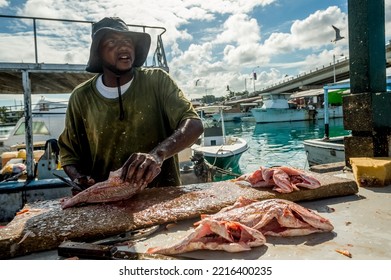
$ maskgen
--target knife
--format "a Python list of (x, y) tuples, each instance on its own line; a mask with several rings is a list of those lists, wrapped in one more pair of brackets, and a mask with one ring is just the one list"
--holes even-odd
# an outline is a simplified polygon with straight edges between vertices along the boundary
[(155, 226), (144, 228), (139, 229), (125, 232), (117, 235), (111, 236), (107, 238), (92, 242), (92, 244), (103, 245), (114, 245), (124, 241), (137, 240), (144, 238), (154, 233), (161, 228), (160, 227), (159, 225), (155, 225)]
[(79, 185), (74, 182), (59, 175), (55, 173), (52, 173), (53, 175), (69, 186), (74, 190), (78, 192), (84, 191), (83, 190)]
[(159, 254), (153, 254), (132, 252), (118, 249), (116, 246), (110, 245), (103, 245), (81, 242), (65, 241), (58, 246), (58, 255), (65, 258), (76, 257), (83, 259), (122, 260), (195, 260), (192, 258), (186, 257), (170, 256)]

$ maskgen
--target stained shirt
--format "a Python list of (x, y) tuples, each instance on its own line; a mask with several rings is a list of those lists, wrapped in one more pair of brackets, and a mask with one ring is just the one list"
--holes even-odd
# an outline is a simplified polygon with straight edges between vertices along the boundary
[[(79, 166), (84, 174), (92, 176), (95, 180), (100, 181), (107, 179), (109, 172), (120, 168), (132, 153), (139, 152), (147, 153), (154, 149), (158, 144), (170, 136), (177, 128), (181, 121), (192, 118), (200, 119), (190, 102), (176, 84), (166, 72), (160, 69), (151, 69), (139, 68), (134, 70), (134, 78), (129, 88), (122, 96), (123, 106), (125, 114), (123, 121), (119, 120), (120, 111), (118, 98), (114, 99), (105, 98), (97, 91), (96, 82), (98, 75), (75, 88), (70, 97), (66, 115), (65, 128), (59, 138), (60, 158), (62, 166), (74, 164)], [(161, 172), (149, 186), (171, 186), (180, 184), (179, 164), (177, 155), (165, 160), (161, 168)]]

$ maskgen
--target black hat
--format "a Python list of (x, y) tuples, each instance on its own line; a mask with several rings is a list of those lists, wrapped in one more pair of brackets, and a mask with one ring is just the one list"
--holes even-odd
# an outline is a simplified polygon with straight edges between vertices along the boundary
[(89, 60), (87, 64), (86, 71), (94, 73), (102, 73), (103, 71), (102, 64), (99, 53), (99, 45), (102, 38), (109, 32), (119, 32), (124, 34), (130, 37), (134, 43), (135, 47), (135, 60), (132, 67), (139, 67), (143, 65), (147, 58), (151, 42), (151, 38), (149, 34), (146, 33), (129, 31), (128, 27), (123, 20), (117, 17), (107, 17), (92, 25), (92, 42), (90, 50), (90, 55)]

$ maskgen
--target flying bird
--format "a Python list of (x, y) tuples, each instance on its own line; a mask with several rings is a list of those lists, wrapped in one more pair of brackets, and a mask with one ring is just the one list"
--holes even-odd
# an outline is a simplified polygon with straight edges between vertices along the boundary
[(332, 26), (335, 31), (336, 36), (334, 40), (332, 40), (330, 41), (335, 43), (340, 40), (344, 38), (346, 38), (340, 35), (340, 29), (339, 29), (333, 25)]

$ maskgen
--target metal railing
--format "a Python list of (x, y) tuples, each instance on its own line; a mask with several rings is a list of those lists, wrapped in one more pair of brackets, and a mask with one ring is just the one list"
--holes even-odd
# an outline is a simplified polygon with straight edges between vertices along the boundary
[[(95, 21), (66, 19), (48, 18), (36, 17), (22, 16), (4, 15), (0, 15), (0, 18), (5, 18), (16, 22), (11, 22), (8, 24), (1, 24), (0, 32), (7, 28), (8, 29), (12, 29), (13, 33), (20, 32), (25, 33), (27, 29), (33, 32), (34, 56), (34, 60), (36, 64), (41, 63), (53, 63), (50, 61), (39, 61), (39, 51), (38, 47), (40, 38), (39, 33), (38, 23), (43, 22), (72, 23), (70, 24), (84, 24), (89, 25), (88, 35), (90, 35), (91, 26)], [(158, 67), (162, 68), (168, 71), (168, 66), (163, 44), (162, 36), (166, 31), (165, 27), (143, 25), (127, 24), (130, 29), (141, 29), (143, 32), (150, 33), (151, 37), (156, 33), (156, 47), (152, 57), (152, 62), (150, 65), (146, 62), (145, 66)], [(51, 36), (58, 37), (59, 35), (54, 33), (50, 34), (47, 34), (48, 29), (42, 29), (41, 37), (46, 38)], [(32, 23), (28, 24), (30, 20)], [(12, 46), (8, 47), (12, 49)]]

